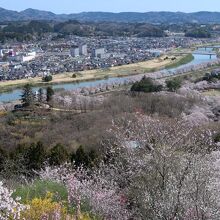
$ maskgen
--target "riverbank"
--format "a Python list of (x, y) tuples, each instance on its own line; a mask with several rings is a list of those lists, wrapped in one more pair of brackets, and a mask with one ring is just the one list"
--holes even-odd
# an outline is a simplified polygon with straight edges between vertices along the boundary
[(170, 64), (165, 67), (167, 69), (177, 68), (188, 63), (189, 63), (194, 60), (194, 56), (191, 54), (190, 54), (186, 55), (186, 56), (182, 58), (178, 61), (175, 63)]
[[(184, 57), (188, 57), (183, 55), (175, 56), (176, 60), (171, 59), (173, 56), (168, 54), (152, 60), (127, 65), (112, 67), (106, 70), (100, 69), (83, 71), (78, 73), (72, 72), (64, 73), (53, 75), (53, 81), (48, 83), (42, 82), (42, 78), (40, 77), (26, 79), (6, 81), (4, 82), (0, 82), (0, 93), (6, 92), (23, 87), (25, 84), (29, 83), (35, 86), (42, 86), (42, 87), (50, 85), (54, 85), (62, 83), (69, 83), (73, 82), (77, 83), (79, 82), (97, 80), (104, 79), (110, 77), (122, 77), (135, 75), (152, 72), (160, 70), (165, 68), (169, 65), (174, 65), (180, 62)], [(73, 74), (76, 74), (76, 78), (72, 78)], [(169, 59), (163, 59), (167, 56)]]

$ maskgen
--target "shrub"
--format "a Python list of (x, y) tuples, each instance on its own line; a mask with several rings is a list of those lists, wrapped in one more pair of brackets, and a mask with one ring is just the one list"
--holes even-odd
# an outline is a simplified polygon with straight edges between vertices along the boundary
[(76, 78), (78, 76), (74, 73), (72, 76), (72, 78)]
[(182, 83), (180, 79), (178, 78), (174, 78), (166, 81), (166, 85), (168, 89), (168, 91), (173, 92), (177, 91), (181, 86), (181, 82)]
[(27, 202), (30, 207), (31, 208), (21, 213), (21, 217), (25, 219), (31, 220), (50, 219), (65, 219), (67, 216), (67, 212), (65, 207), (60, 204), (56, 202), (53, 202), (53, 198), (52, 200), (53, 195), (52, 193), (48, 192), (45, 198), (35, 198), (32, 200)]
[(218, 73), (212, 72), (214, 73), (207, 73), (203, 76), (201, 80), (204, 80), (208, 82), (216, 82), (219, 78), (220, 80), (220, 74)]
[(6, 120), (7, 124), (11, 126), (14, 126), (15, 124), (16, 119), (15, 115), (11, 112), (9, 112), (8, 114), (7, 112)]
[(141, 80), (141, 81), (134, 83), (132, 87), (131, 86), (131, 91), (136, 92), (144, 92), (148, 93), (153, 92), (160, 92), (162, 89), (162, 85), (159, 85), (154, 82), (151, 78), (147, 78), (144, 76)]
[(47, 82), (49, 82), (53, 80), (53, 79), (52, 75), (46, 75), (48, 76), (44, 76), (42, 79), (42, 81)]
[(220, 142), (220, 133), (219, 133), (215, 135), (214, 139), (215, 143), (216, 143)]
[[(16, 190), (13, 194), (13, 198), (18, 196), (21, 197), (21, 202), (29, 206), (29, 210), (26, 210), (21, 213), (21, 217), (30, 220), (46, 219), (57, 220), (76, 219), (73, 217), (77, 214), (76, 211), (76, 206), (71, 206), (68, 202), (68, 193), (66, 187), (61, 183), (43, 180), (39, 180), (30, 185), (22, 186), (16, 189)], [(88, 213), (80, 210), (78, 218), (80, 220), (94, 220), (98, 218), (96, 218)]]

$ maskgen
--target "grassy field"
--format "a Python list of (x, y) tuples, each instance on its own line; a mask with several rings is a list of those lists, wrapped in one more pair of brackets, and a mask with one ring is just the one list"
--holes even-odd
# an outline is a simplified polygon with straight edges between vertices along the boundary
[(174, 63), (168, 64), (166, 67), (167, 69), (176, 68), (180, 66), (188, 63), (194, 60), (194, 58), (192, 54), (190, 54), (186, 55), (187, 56), (181, 58), (181, 59)]
[[(65, 83), (85, 81), (100, 79), (102, 79), (108, 77), (119, 77), (133, 75), (157, 71), (157, 70), (162, 69), (169, 65), (174, 65), (179, 62), (185, 57), (181, 56), (176, 56), (177, 59), (173, 61), (171, 60), (171, 56), (167, 55), (166, 56), (162, 56), (149, 61), (141, 62), (133, 64), (126, 65), (114, 67), (104, 70), (103, 69), (83, 71), (79, 73), (76, 73), (77, 77), (73, 78), (72, 76), (74, 72), (64, 73), (58, 74), (53, 76), (53, 81), (48, 83), (42, 82), (42, 78), (40, 77), (26, 79), (6, 81), (0, 83), (0, 92), (10, 91), (10, 90), (15, 88), (19, 88), (28, 83), (32, 84), (34, 86), (45, 86), (53, 84)], [(165, 57), (169, 57), (169, 59), (164, 60)]]

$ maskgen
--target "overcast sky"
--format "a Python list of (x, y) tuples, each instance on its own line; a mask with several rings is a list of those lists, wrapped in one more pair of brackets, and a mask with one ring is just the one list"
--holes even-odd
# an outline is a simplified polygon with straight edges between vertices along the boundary
[(184, 12), (207, 11), (220, 11), (220, 0), (0, 0), (0, 7), (8, 9), (20, 11), (25, 9), (30, 8), (45, 10), (51, 11), (57, 13), (73, 13), (87, 11), (99, 11), (114, 12), (133, 11), (137, 12), (158, 11), (180, 11)]

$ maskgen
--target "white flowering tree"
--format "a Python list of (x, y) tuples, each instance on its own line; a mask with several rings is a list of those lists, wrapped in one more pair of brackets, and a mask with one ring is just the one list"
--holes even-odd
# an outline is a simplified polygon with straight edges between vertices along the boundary
[(210, 153), (215, 146), (214, 145), (211, 132), (207, 130), (194, 129), (194, 127), (182, 121), (164, 120), (157, 120), (141, 115), (139, 115), (132, 120), (125, 119), (119, 122), (115, 123), (111, 131), (112, 140), (105, 144), (109, 144), (108, 153), (112, 159), (111, 164), (104, 173), (105, 178), (116, 181), (121, 187), (122, 192), (126, 197), (135, 219), (150, 219), (154, 220), (165, 219), (218, 219), (220, 216), (218, 204), (218, 191), (213, 186), (215, 171), (214, 163), (215, 159)]
[(6, 220), (11, 219), (16, 220), (20, 219), (20, 213), (26, 209), (29, 208), (19, 203), (19, 199), (18, 197), (15, 201), (12, 197), (12, 193), (14, 192), (9, 190), (5, 187), (4, 187), (2, 182), (0, 182), (0, 220)]

